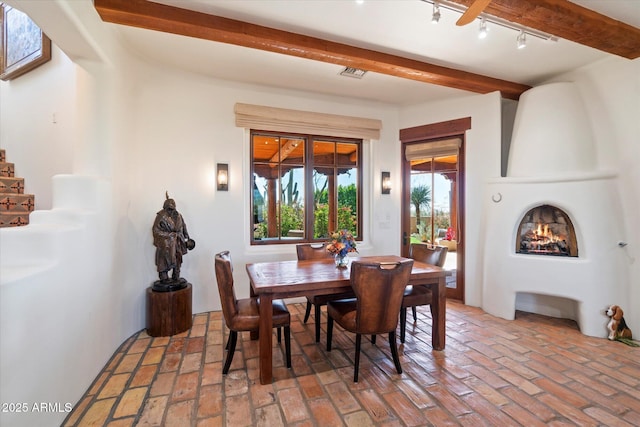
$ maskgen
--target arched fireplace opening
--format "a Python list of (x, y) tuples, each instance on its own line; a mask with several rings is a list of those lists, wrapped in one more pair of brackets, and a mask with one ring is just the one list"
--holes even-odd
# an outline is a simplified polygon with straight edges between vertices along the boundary
[(578, 249), (574, 227), (568, 215), (561, 209), (551, 205), (540, 205), (528, 211), (523, 217), (518, 228), (516, 239), (515, 253), (535, 255), (561, 256), (578, 257)]

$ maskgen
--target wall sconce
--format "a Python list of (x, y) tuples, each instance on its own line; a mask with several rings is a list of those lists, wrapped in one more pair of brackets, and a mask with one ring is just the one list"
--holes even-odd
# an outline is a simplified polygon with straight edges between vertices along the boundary
[(228, 164), (218, 163), (216, 168), (217, 172), (216, 171), (217, 189), (219, 191), (228, 191)]
[(391, 185), (390, 172), (382, 172), (381, 175), (381, 184), (382, 194), (390, 194), (391, 189)]

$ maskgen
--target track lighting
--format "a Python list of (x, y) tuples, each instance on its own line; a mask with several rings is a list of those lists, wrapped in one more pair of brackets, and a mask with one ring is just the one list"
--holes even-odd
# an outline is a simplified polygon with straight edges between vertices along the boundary
[(487, 23), (486, 25), (486, 20), (483, 16), (483, 18), (481, 18), (478, 36), (479, 39), (483, 39), (486, 38), (488, 32)]
[(431, 20), (432, 24), (438, 24), (438, 23), (440, 19), (441, 15), (438, 3), (434, 1), (433, 6), (432, 18)]
[(518, 49), (522, 49), (526, 47), (526, 34), (522, 29), (517, 37), (517, 47)]
[[(527, 35), (544, 40), (556, 42), (559, 39), (551, 34), (547, 33), (528, 27), (488, 14), (482, 13), (477, 17), (481, 20), (478, 38), (485, 38), (489, 29), (486, 24), (488, 23), (520, 32), (517, 39), (517, 45), (518, 49), (526, 48), (526, 37)], [(467, 10), (467, 7), (461, 5), (455, 2), (447, 0), (420, 0), (423, 2), (433, 4), (432, 24), (437, 24), (441, 16), (440, 8), (444, 8), (462, 14)]]

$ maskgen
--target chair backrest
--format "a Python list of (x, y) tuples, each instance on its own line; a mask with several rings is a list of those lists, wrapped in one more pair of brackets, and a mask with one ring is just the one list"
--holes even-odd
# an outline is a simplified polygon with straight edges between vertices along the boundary
[(296, 247), (297, 256), (298, 260), (308, 260), (321, 259), (332, 258), (332, 254), (326, 250), (327, 243), (312, 244), (309, 243), (305, 244), (298, 244)]
[(225, 318), (225, 322), (229, 328), (230, 326), (230, 321), (238, 314), (237, 301), (234, 288), (233, 270), (229, 251), (224, 251), (215, 255), (215, 271), (223, 314)]
[(391, 332), (396, 329), (405, 288), (409, 280), (414, 260), (406, 259), (398, 262), (387, 263), (354, 261), (351, 265), (351, 285), (357, 298), (356, 307), (356, 332), (363, 334), (379, 334)]
[(444, 246), (437, 246), (420, 243), (410, 243), (409, 257), (415, 260), (440, 267), (444, 265), (446, 258), (448, 248)]

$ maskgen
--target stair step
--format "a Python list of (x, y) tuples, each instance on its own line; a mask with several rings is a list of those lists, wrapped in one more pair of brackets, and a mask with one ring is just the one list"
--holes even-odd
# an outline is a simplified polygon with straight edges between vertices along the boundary
[(14, 177), (15, 168), (13, 163), (4, 162), (0, 162), (0, 177)]
[(28, 225), (29, 223), (29, 212), (20, 213), (8, 212), (0, 212), (0, 228), (12, 227)]
[(4, 149), (0, 149), (0, 228), (21, 226), (29, 224), (29, 214), (35, 209), (35, 196), (31, 194), (24, 194), (25, 185), (24, 178), (15, 178), (15, 165), (6, 161), (6, 153)]
[(24, 192), (24, 178), (8, 177), (0, 177), (0, 193), (23, 194)]
[(17, 213), (19, 214), (24, 213), (28, 213), (34, 210), (35, 204), (34, 199), (34, 195), (28, 194), (0, 194), (0, 212), (5, 213)]

